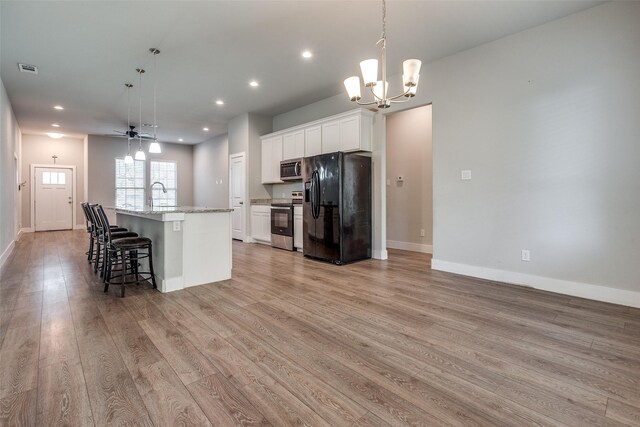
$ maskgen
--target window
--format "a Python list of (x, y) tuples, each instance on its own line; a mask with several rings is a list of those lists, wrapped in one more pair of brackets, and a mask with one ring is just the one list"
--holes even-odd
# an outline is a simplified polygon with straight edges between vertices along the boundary
[(125, 164), (123, 159), (115, 158), (115, 166), (116, 206), (130, 208), (143, 208), (145, 203), (145, 162), (140, 160), (136, 160), (131, 164)]
[(152, 189), (153, 205), (156, 206), (177, 206), (177, 166), (176, 162), (162, 161), (150, 161), (150, 183), (159, 182), (163, 184), (168, 192), (163, 192), (161, 186), (156, 184)]
[(56, 184), (63, 185), (65, 184), (65, 173), (63, 172), (43, 172), (42, 175), (42, 183), (46, 185)]

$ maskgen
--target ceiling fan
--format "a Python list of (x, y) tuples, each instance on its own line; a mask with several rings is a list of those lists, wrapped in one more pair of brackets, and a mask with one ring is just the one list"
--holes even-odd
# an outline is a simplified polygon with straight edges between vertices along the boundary
[(154, 140), (153, 136), (147, 133), (139, 133), (136, 129), (136, 125), (129, 125), (129, 131), (122, 131), (114, 130), (114, 134), (106, 134), (105, 136), (117, 137), (130, 138), (132, 139), (140, 137), (140, 138), (150, 140)]

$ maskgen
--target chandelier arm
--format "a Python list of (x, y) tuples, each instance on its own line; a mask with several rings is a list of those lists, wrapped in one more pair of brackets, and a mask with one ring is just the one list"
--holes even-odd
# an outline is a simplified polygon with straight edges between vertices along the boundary
[(410, 101), (410, 98), (405, 98), (407, 99), (397, 100), (391, 100), (388, 102), (393, 103), (402, 103)]
[[(387, 99), (392, 101), (399, 98), (403, 97), (409, 93), (410, 92), (410, 88), (405, 91), (405, 92), (393, 97)], [(401, 101), (399, 102), (403, 102), (405, 101)]]
[(385, 101), (384, 100), (376, 95), (373, 89), (375, 87), (371, 85), (370, 90), (374, 98), (374, 103), (379, 102)]
[(378, 103), (377, 101), (365, 102), (361, 102), (358, 100), (354, 101), (359, 105), (365, 106), (372, 105), (377, 105)]

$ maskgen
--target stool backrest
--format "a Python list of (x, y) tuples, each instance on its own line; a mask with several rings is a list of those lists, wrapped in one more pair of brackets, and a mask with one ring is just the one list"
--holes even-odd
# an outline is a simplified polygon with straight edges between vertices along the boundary
[(81, 203), (81, 206), (85, 217), (86, 223), (87, 232), (93, 232), (94, 226), (89, 214), (88, 209), (88, 203)]
[(104, 210), (101, 205), (96, 205), (95, 211), (97, 216), (97, 219), (101, 225), (102, 231), (104, 237), (107, 242), (111, 241), (111, 228), (108, 219)]

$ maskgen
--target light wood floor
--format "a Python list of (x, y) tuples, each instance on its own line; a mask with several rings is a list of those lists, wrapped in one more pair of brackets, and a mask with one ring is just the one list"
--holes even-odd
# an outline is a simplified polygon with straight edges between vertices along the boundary
[(465, 425), (508, 426), (551, 425), (640, 425), (640, 310), (611, 305), (431, 271), (427, 255), (392, 250), (389, 262), (370, 261), (339, 267), (304, 259), (300, 254), (235, 242), (233, 280), (163, 295), (147, 286), (128, 289), (125, 299), (116, 298), (117, 286), (106, 296), (85, 260), (86, 234), (78, 231), (28, 234), (22, 238), (0, 277), (0, 425), (231, 425), (312, 426)]

